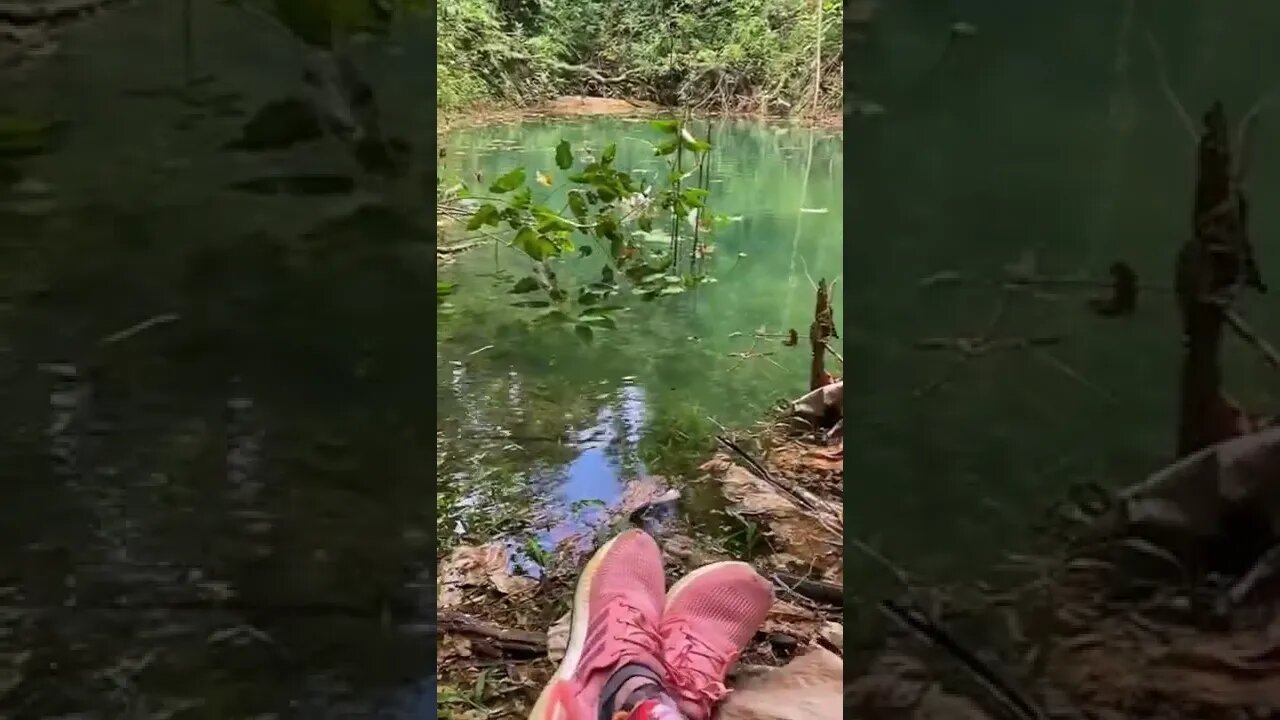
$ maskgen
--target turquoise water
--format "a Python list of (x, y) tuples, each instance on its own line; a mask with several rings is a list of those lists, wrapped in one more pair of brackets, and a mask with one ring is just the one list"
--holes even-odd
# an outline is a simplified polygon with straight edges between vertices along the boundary
[[(632, 479), (651, 473), (675, 473), (678, 487), (693, 478), (690, 462), (710, 456), (717, 426), (743, 428), (764, 420), (775, 402), (803, 394), (809, 373), (806, 349), (784, 347), (777, 335), (793, 328), (805, 335), (813, 314), (814, 280), (837, 281), (842, 269), (842, 142), (838, 134), (733, 121), (711, 127), (710, 205), (732, 219), (712, 235), (714, 249), (706, 268), (717, 281), (680, 296), (628, 301), (615, 330), (601, 333), (588, 345), (567, 331), (533, 323), (536, 311), (513, 307), (508, 289), (529, 263), (505, 248), (475, 248), (441, 271), (441, 280), (458, 283), (453, 312), (440, 317), (437, 350), (439, 440), (448, 455), (449, 496), (442, 503), (442, 533), (455, 532), (460, 538), (485, 536), (492, 502), (526, 508), (530, 526), (501, 528), (509, 533), (530, 533), (545, 547), (599, 519), (598, 502), (613, 503)], [(651, 181), (664, 167), (649, 143), (659, 138), (647, 123), (609, 119), (580, 122), (533, 122), (460, 131), (446, 138), (445, 172), (452, 178), (493, 178), (515, 166), (554, 173), (553, 150), (562, 138), (582, 152), (598, 152), (608, 143), (618, 143), (616, 166)], [(598, 276), (601, 261), (586, 258), (567, 261), (566, 273)], [(485, 460), (469, 468), (470, 458), (481, 454)]]

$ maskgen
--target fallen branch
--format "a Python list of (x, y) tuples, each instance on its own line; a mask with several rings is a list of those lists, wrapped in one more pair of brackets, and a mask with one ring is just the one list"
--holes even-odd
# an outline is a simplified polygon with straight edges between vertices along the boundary
[(508, 653), (526, 656), (541, 656), (547, 653), (548, 646), (547, 637), (544, 633), (504, 628), (482, 622), (461, 613), (450, 611), (441, 611), (437, 618), (436, 627), (440, 633), (453, 633), (485, 638), (493, 643), (498, 648)]
[(953, 656), (984, 688), (1018, 717), (1024, 720), (1043, 720), (1048, 716), (1025, 696), (1015, 689), (994, 670), (961, 644), (956, 639), (918, 610), (906, 607), (894, 601), (886, 600), (877, 604), (883, 614), (929, 643)]
[(783, 586), (792, 592), (809, 600), (819, 603), (836, 607), (843, 607), (845, 594), (843, 586), (836, 584), (812, 579), (787, 573), (776, 572), (771, 574), (775, 582)]
[(775, 489), (784, 497), (801, 509), (813, 513), (815, 518), (822, 527), (838, 537), (843, 537), (842, 521), (838, 527), (829, 517), (839, 517), (838, 512), (834, 510), (825, 502), (798, 488), (792, 488), (778, 479), (743, 449), (722, 435), (717, 435), (716, 439), (723, 446), (741, 458), (752, 473)]
[(488, 240), (480, 240), (478, 241), (463, 242), (454, 245), (439, 247), (436, 248), (436, 254), (439, 256), (449, 256), (455, 254), (486, 244)]
[(570, 64), (556, 61), (552, 61), (553, 66), (560, 70), (586, 75), (602, 84), (611, 84), (623, 82), (632, 74), (639, 71), (640, 68), (632, 68), (625, 71), (621, 74), (612, 78), (604, 76), (600, 71), (593, 68), (581, 65)]
[(1223, 317), (1227, 324), (1240, 338), (1260, 352), (1272, 368), (1280, 370), (1280, 353), (1268, 342), (1257, 334), (1245, 321), (1240, 315), (1230, 308), (1226, 308), (1223, 313)]

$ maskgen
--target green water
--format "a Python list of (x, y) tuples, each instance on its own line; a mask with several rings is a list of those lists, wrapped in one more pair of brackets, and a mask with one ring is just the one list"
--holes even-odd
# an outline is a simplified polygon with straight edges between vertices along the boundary
[[(459, 284), (452, 313), (441, 316), (437, 338), (438, 426), (442, 456), (441, 535), (488, 536), (494, 502), (527, 509), (528, 521), (499, 529), (549, 545), (598, 518), (597, 500), (612, 504), (635, 477), (661, 472), (682, 486), (715, 448), (709, 437), (720, 426), (743, 428), (765, 419), (773, 403), (803, 394), (809, 364), (805, 347), (785, 348), (779, 338), (756, 339), (756, 333), (806, 332), (813, 313), (814, 280), (835, 281), (842, 271), (842, 142), (839, 136), (814, 130), (735, 122), (712, 126), (709, 188), (714, 211), (732, 218), (712, 235), (714, 249), (706, 268), (717, 281), (680, 296), (628, 301), (617, 330), (601, 333), (588, 345), (566, 330), (535, 323), (536, 311), (512, 307), (511, 281), (526, 274), (528, 262), (506, 248), (472, 250), (441, 272), (441, 280)], [(457, 178), (492, 178), (515, 166), (554, 171), (554, 147), (562, 139), (585, 153), (618, 143), (616, 166), (651, 181), (665, 167), (650, 146), (658, 134), (644, 122), (594, 120), (574, 123), (533, 122), (460, 131), (446, 138), (446, 172)], [(602, 262), (584, 258), (567, 262), (569, 273), (598, 276)], [(685, 508), (695, 514), (707, 507), (691, 497)]]
[[(920, 398), (914, 394), (945, 372), (953, 356), (914, 348), (919, 338), (981, 335), (1001, 301), (994, 287), (920, 287), (918, 280), (944, 270), (993, 280), (1027, 251), (1035, 252), (1041, 273), (1102, 277), (1117, 258), (1133, 264), (1144, 284), (1170, 286), (1176, 247), (1189, 236), (1195, 148), (1163, 93), (1146, 33), (1157, 39), (1166, 59), (1170, 84), (1196, 118), (1218, 97), (1235, 121), (1280, 79), (1280, 48), (1269, 41), (1280, 27), (1276, 5), (1262, 2), (1193, 3), (1187, 2), (951, 3), (908, 2), (885, 3), (865, 42), (850, 51), (851, 81), (886, 113), (850, 119), (846, 128), (853, 165), (846, 203), (851, 238), (847, 292), (850, 381), (846, 526), (910, 568), (937, 578), (966, 579), (985, 573), (1004, 552), (1027, 547), (1030, 524), (1075, 481), (1130, 484), (1170, 459), (1174, 449), (1179, 332), (1170, 295), (1146, 291), (1131, 319), (1103, 320), (1086, 311), (1082, 293), (1010, 296), (996, 336), (1062, 335), (1062, 343), (1041, 352), (994, 351), (957, 367), (948, 385)], [(1280, 136), (1273, 107), (1255, 129), (1249, 185), (1256, 206), (1251, 226), (1265, 276), (1275, 278), (1280, 214), (1271, 200), (1280, 190)], [(1251, 350), (1228, 342), (1227, 389), (1252, 409), (1275, 411), (1276, 377)], [(1267, 337), (1280, 337), (1275, 298), (1253, 296), (1241, 308)], [(849, 584), (880, 588), (885, 575), (851, 552)], [(948, 27), (956, 19), (971, 22), (978, 32), (948, 45)]]

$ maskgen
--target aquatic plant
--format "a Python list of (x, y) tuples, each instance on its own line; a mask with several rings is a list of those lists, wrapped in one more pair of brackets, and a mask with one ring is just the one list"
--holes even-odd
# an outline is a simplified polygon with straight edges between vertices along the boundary
[[(555, 171), (535, 170), (531, 180), (528, 168), (518, 166), (479, 188), (463, 181), (447, 188), (437, 185), (437, 200), (455, 217), (465, 217), (465, 229), (474, 236), (509, 245), (533, 261), (529, 274), (515, 281), (509, 292), (524, 297), (512, 303), (517, 307), (540, 310), (539, 320), (570, 325), (579, 337), (589, 342), (597, 330), (617, 328), (614, 314), (624, 307), (617, 298), (625, 289), (646, 300), (682, 293), (698, 284), (714, 280), (703, 272), (703, 260), (709, 252), (711, 231), (722, 219), (707, 208), (709, 139), (696, 139), (685, 120), (663, 119), (649, 123), (662, 137), (653, 147), (654, 155), (666, 159), (667, 173), (651, 185), (615, 167), (616, 144), (605, 147), (598, 157), (575, 151), (567, 140), (559, 141), (554, 150)], [(557, 262), (592, 255), (599, 249), (605, 260), (598, 279), (574, 288), (568, 274), (556, 272)], [(551, 174), (558, 171), (565, 179), (565, 204), (559, 211), (541, 201), (556, 184)], [(446, 307), (443, 298), (456, 289), (449, 284), (437, 287), (437, 308)]]

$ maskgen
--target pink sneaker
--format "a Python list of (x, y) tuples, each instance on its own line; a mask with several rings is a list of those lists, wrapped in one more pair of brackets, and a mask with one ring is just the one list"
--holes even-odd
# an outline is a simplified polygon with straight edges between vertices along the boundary
[(660, 552), (654, 540), (642, 530), (627, 530), (611, 539), (594, 554), (580, 575), (574, 597), (566, 653), (555, 675), (540, 696), (530, 716), (530, 720), (596, 720), (600, 718), (608, 684), (616, 685), (615, 671), (630, 665), (630, 670), (659, 682), (666, 682), (661, 658), (661, 642), (657, 628), (661, 618), (665, 580)]
[(763, 623), (772, 605), (773, 585), (744, 562), (728, 561), (707, 565), (690, 573), (675, 584), (668, 593), (660, 629), (663, 642), (663, 658), (669, 678), (667, 688), (677, 695), (681, 711), (691, 720), (708, 720), (714, 707), (728, 692), (724, 682), (729, 669)]

